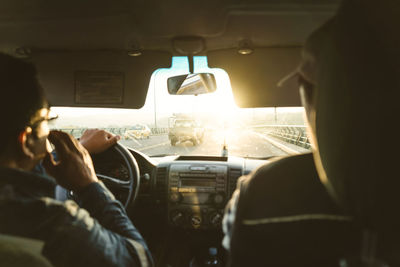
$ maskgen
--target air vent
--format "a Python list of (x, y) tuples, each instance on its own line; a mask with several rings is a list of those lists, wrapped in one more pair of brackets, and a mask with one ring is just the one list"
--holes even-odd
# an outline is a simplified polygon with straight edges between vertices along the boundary
[(180, 156), (174, 160), (179, 161), (219, 161), (226, 162), (228, 161), (228, 157), (209, 156), (208, 156)]
[(238, 178), (242, 175), (242, 170), (237, 168), (230, 168), (229, 171), (229, 197), (231, 197), (233, 193), (236, 188)]
[(162, 168), (157, 168), (156, 175), (156, 179), (155, 194), (156, 198), (160, 204), (166, 203), (167, 195), (167, 168), (165, 167), (160, 167)]

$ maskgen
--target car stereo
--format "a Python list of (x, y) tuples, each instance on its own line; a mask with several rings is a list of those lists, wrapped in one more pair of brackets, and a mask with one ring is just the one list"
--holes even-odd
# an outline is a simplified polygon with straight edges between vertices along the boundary
[(168, 176), (168, 220), (170, 224), (184, 228), (203, 229), (215, 228), (220, 227), (223, 215), (223, 211), (228, 194), (228, 166), (209, 164), (190, 164), (184, 163), (182, 164), (171, 164)]

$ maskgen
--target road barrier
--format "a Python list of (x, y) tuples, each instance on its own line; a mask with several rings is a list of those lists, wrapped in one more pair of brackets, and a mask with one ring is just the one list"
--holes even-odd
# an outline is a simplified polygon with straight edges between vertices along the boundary
[(273, 137), (277, 138), (286, 142), (292, 144), (308, 149), (311, 147), (307, 134), (306, 126), (302, 125), (257, 125), (252, 127), (258, 131)]
[(152, 135), (156, 135), (167, 134), (169, 130), (169, 128), (151, 128)]
[[(309, 140), (307, 136), (306, 127), (302, 125), (256, 125), (252, 126), (256, 131), (277, 138), (286, 142), (292, 144), (308, 149), (310, 148), (310, 144)], [(68, 133), (72, 135), (76, 138), (79, 138), (87, 128), (61, 128), (60, 130)], [(119, 128), (117, 127), (112, 127), (110, 128), (99, 128), (123, 137), (126, 131), (132, 128), (126, 127)], [(168, 128), (151, 128), (151, 135), (158, 135), (167, 134), (169, 130)]]
[[(70, 134), (76, 138), (78, 138), (82, 135), (85, 130), (90, 129), (88, 128), (60, 128), (56, 130), (58, 130), (66, 132)], [(108, 128), (99, 128), (97, 129), (102, 129), (107, 131), (116, 135), (119, 135), (123, 137), (126, 131), (128, 130), (132, 130), (132, 128), (126, 127), (118, 128), (120, 127), (110, 127)], [(157, 135), (164, 134), (168, 133), (168, 128), (151, 128), (151, 135)]]

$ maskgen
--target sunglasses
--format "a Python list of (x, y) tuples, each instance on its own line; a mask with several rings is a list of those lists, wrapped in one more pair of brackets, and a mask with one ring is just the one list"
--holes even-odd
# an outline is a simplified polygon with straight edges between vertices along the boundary
[(51, 111), (48, 115), (48, 116), (41, 118), (38, 120), (26, 126), (32, 127), (31, 128), (33, 129), (38, 127), (40, 123), (44, 121), (51, 122), (57, 120), (59, 116), (56, 114), (50, 114), (52, 113)]

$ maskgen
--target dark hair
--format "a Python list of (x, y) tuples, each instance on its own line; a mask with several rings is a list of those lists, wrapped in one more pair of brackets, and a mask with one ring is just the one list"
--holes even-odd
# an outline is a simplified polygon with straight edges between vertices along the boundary
[(29, 125), (37, 111), (43, 108), (47, 108), (48, 104), (45, 98), (43, 90), (38, 81), (36, 69), (33, 64), (6, 54), (0, 53), (0, 93), (1, 97), (0, 110), (0, 120), (2, 124), (0, 132), (0, 154), (2, 154), (11, 138), (16, 138), (20, 131), (24, 129), (25, 126)]

